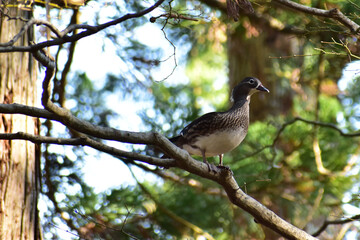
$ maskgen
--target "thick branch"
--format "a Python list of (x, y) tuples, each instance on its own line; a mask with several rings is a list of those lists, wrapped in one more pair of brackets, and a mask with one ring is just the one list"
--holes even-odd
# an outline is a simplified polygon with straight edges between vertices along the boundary
[(322, 17), (329, 18), (336, 20), (349, 29), (352, 33), (357, 34), (359, 33), (360, 27), (360, 26), (353, 21), (351, 20), (342, 13), (339, 9), (335, 8), (329, 10), (325, 10), (306, 6), (297, 3), (289, 0), (272, 0), (280, 4), (288, 7), (297, 11), (303, 12), (304, 13)]
[[(231, 202), (250, 213), (260, 223), (268, 227), (282, 235), (290, 239), (314, 239), (305, 232), (293, 226), (279, 217), (273, 212), (243, 192), (238, 185), (230, 172), (225, 169), (219, 169), (218, 173), (209, 172), (207, 164), (197, 161), (190, 157), (188, 153), (178, 148), (167, 139), (161, 135), (156, 133), (135, 133), (125, 132), (109, 128), (106, 128), (95, 126), (85, 121), (77, 120), (78, 124), (87, 123), (90, 132), (102, 136), (106, 139), (111, 139), (111, 137), (116, 137), (112, 140), (119, 140), (119, 136), (122, 136), (120, 141), (126, 139), (126, 142), (131, 142), (128, 140), (133, 140), (134, 143), (138, 142), (152, 144), (164, 150), (166, 154), (174, 158), (176, 162), (169, 162), (169, 166), (173, 166), (174, 164), (178, 167), (188, 171), (199, 176), (213, 180), (223, 186)], [(108, 148), (97, 146), (101, 143), (93, 143), (87, 138), (81, 138), (73, 140), (75, 139), (66, 140), (69, 144), (71, 141), (76, 142), (82, 145), (86, 145), (115, 155), (118, 154), (120, 155), (124, 153), (109, 147)], [(138, 160), (163, 166), (165, 160), (140, 155)], [(46, 139), (44, 137), (42, 141), (46, 141), (59, 144), (59, 140), (50, 138)], [(138, 156), (134, 153), (126, 153), (124, 154), (131, 154), (131, 156), (127, 155), (127, 156), (133, 158)], [(15, 136), (22, 139), (25, 137), (19, 136)], [(33, 137), (35, 142), (37, 139)], [(43, 111), (41, 111), (44, 116)], [(64, 142), (65, 140), (60, 140)]]
[(0, 113), (13, 114), (20, 114), (24, 115), (29, 116), (51, 120), (60, 121), (60, 117), (51, 112), (47, 110), (35, 107), (20, 104), (14, 103), (10, 104), (0, 104)]
[[(221, 170), (216, 174), (208, 171), (208, 166), (191, 158), (188, 153), (174, 146), (168, 139), (157, 133), (141, 133), (121, 131), (115, 129), (96, 126), (90, 123), (78, 119), (72, 116), (69, 122), (71, 126), (78, 127), (77, 124), (85, 124), (88, 133), (91, 133), (104, 139), (118, 140), (124, 142), (150, 144), (157, 146), (170, 156), (174, 158), (175, 162), (163, 162), (166, 160), (146, 156), (139, 154), (124, 152), (120, 152), (114, 149), (96, 145), (102, 143), (91, 144), (92, 142), (85, 141), (84, 138), (61, 140), (51, 138), (45, 139), (41, 142), (56, 143), (54, 144), (66, 143), (65, 140), (69, 143), (89, 146), (111, 154), (131, 159), (139, 158), (138, 160), (159, 166), (166, 166), (163, 164), (168, 164), (167, 166), (176, 166), (192, 173), (215, 181), (223, 186), (230, 200), (236, 205), (250, 213), (260, 223), (272, 229), (282, 235), (290, 239), (311, 239), (306, 233), (296, 228), (280, 218), (271, 211), (243, 192), (238, 185), (230, 173), (226, 170)], [(45, 110), (16, 104), (0, 104), (0, 113), (13, 113), (24, 114), (36, 117), (41, 117), (50, 118), (57, 121), (64, 122), (61, 118)], [(283, 130), (288, 126), (298, 121), (302, 121), (309, 124), (313, 124), (334, 129), (342, 135), (346, 137), (355, 137), (360, 136), (360, 133), (345, 133), (333, 124), (307, 120), (298, 117), (284, 124), (278, 133), (274, 143)], [(19, 139), (24, 139), (24, 137), (14, 135)], [(5, 139), (3, 134), (0, 138)], [(11, 139), (16, 139), (13, 135)], [(36, 142), (37, 138), (32, 140)]]
[[(225, 169), (221, 169), (216, 173), (208, 171), (208, 166), (201, 162), (195, 160), (185, 151), (178, 148), (169, 141), (168, 139), (157, 133), (135, 133), (125, 132), (109, 128), (98, 127), (87, 122), (79, 120), (72, 116), (78, 124), (86, 123), (90, 129), (85, 128), (91, 133), (102, 136), (106, 139), (112, 139), (109, 137), (116, 137), (112, 140), (125, 140), (129, 143), (131, 139), (134, 143), (145, 143), (154, 145), (162, 149), (168, 155), (174, 158), (175, 162), (169, 162), (169, 166), (176, 166), (199, 176), (213, 180), (223, 186), (231, 202), (250, 213), (258, 222), (268, 227), (289, 239), (314, 239), (305, 232), (293, 226), (289, 223), (279, 217), (273, 212), (246, 194), (242, 191), (233, 177), (230, 171)], [(65, 141), (78, 141), (79, 144), (84, 145), (89, 145), (97, 149), (113, 154), (116, 150), (113, 148), (98, 147), (97, 142), (93, 143), (89, 138), (80, 138), (76, 140), (71, 139)], [(164, 164), (165, 159), (160, 159), (139, 155), (140, 160), (157, 165)], [(52, 142), (58, 144), (58, 140), (50, 138), (46, 139), (42, 137), (44, 141)], [(131, 156), (127, 155), (128, 157), (133, 158), (137, 156), (135, 153), (126, 153), (125, 154), (131, 154)], [(117, 152), (120, 155), (125, 152)], [(20, 138), (23, 136), (18, 136), (16, 137)], [(36, 141), (36, 137), (32, 140)], [(77, 127), (76, 123), (74, 126)]]
[(171, 143), (168, 139), (161, 135), (157, 133), (147, 132), (137, 132), (123, 131), (112, 128), (98, 126), (90, 123), (86, 121), (81, 120), (75, 117), (69, 112), (70, 119), (65, 120), (61, 117), (47, 110), (14, 103), (15, 104), (0, 104), (0, 113), (15, 114), (23, 114), (29, 116), (42, 118), (57, 121), (63, 124), (68, 127), (91, 136), (103, 139), (117, 141), (125, 143), (156, 145), (165, 152), (174, 152), (180, 151), (185, 153), (186, 152), (179, 149)]

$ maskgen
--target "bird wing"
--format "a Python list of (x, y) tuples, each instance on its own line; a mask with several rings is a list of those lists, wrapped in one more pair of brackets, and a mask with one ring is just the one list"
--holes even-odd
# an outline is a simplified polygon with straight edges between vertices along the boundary
[(224, 113), (214, 112), (210, 112), (198, 118), (193, 121), (182, 130), (179, 135), (169, 139), (172, 143), (181, 148), (182, 148), (184, 144), (188, 144), (192, 141), (196, 139), (198, 136), (205, 135), (212, 133), (219, 125), (218, 123), (221, 117), (220, 115)]
[(224, 118), (227, 118), (228, 114), (232, 114), (231, 112), (241, 109), (247, 101), (246, 99), (242, 99), (244, 100), (238, 101), (234, 104), (232, 108), (225, 112), (211, 112), (201, 116), (193, 121), (183, 129), (180, 133), (180, 135), (169, 140), (178, 146), (181, 146), (196, 139), (199, 136), (203, 136), (211, 134), (219, 129), (223, 129), (228, 127), (228, 125), (234, 123), (231, 121), (224, 121)]
[(196, 119), (188, 125), (181, 131), (180, 135), (186, 138), (193, 138), (197, 136), (198, 135), (204, 135), (205, 132), (211, 133), (211, 129), (212, 130), (217, 128), (217, 123), (220, 118), (222, 113), (214, 112), (210, 112)]

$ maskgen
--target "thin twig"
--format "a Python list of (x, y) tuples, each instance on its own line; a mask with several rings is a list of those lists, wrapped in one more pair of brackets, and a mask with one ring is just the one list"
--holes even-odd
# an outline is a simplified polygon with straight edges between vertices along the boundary
[(112, 227), (95, 219), (91, 217), (86, 215), (87, 214), (82, 213), (78, 210), (75, 209), (74, 212), (75, 213), (77, 214), (87, 221), (91, 222), (106, 229), (108, 229), (117, 232), (121, 232), (131, 238), (136, 240), (140, 240), (139, 239), (132, 235), (128, 233), (123, 230), (123, 227), (126, 222), (127, 218), (129, 217), (130, 213), (127, 207), (125, 206), (128, 212), (127, 213), (124, 221), (123, 222), (122, 226), (120, 229), (116, 227)]
[[(65, 103), (65, 88), (66, 86), (68, 73), (70, 72), (71, 65), (73, 61), (75, 51), (76, 43), (78, 42), (72, 42), (69, 47), (68, 50), (67, 60), (61, 73), (61, 77), (59, 81), (58, 91), (57, 92), (59, 96), (58, 101), (60, 105), (60, 106), (64, 107)], [(80, 13), (78, 9), (74, 9), (76, 10), (73, 10), (73, 14), (69, 25), (72, 25), (77, 23), (79, 16)], [(74, 29), (74, 34), (78, 33), (77, 28), (75, 31)]]
[[(77, 41), (83, 38), (94, 34), (104, 29), (118, 24), (131, 19), (140, 17), (150, 12), (162, 4), (166, 0), (158, 0), (155, 4), (148, 8), (142, 11), (135, 13), (127, 14), (117, 19), (96, 26), (92, 26), (84, 24), (79, 24), (71, 25), (65, 29), (61, 32), (50, 23), (42, 20), (37, 20), (35, 19), (31, 20), (23, 26), (27, 29), (38, 22), (45, 25), (51, 29), (58, 37), (56, 39), (43, 42), (27, 46), (14, 46), (14, 41), (17, 41), (26, 30), (22, 30), (22, 32), (17, 34), (10, 42), (0, 45), (0, 52), (33, 52), (37, 50), (52, 46), (64, 44), (64, 43)], [(76, 29), (85, 29), (85, 31), (69, 36), (65, 36), (70, 32), (74, 31)]]
[(87, 146), (106, 153), (116, 156), (120, 156), (124, 159), (136, 160), (161, 167), (169, 168), (175, 166), (175, 161), (172, 159), (165, 159), (144, 155), (134, 152), (129, 152), (118, 149), (107, 145), (87, 137), (73, 138), (61, 138), (41, 136), (22, 132), (18, 132), (16, 133), (0, 133), (0, 139), (15, 140), (25, 140), (30, 141), (37, 144), (42, 144), (42, 143), (62, 145), (83, 146)]
[(355, 221), (360, 219), (360, 214), (351, 217), (340, 220), (325, 220), (322, 226), (314, 233), (311, 235), (315, 237), (320, 235), (329, 225), (342, 224), (343, 224)]
[(161, 30), (163, 33), (164, 37), (171, 45), (173, 49), (173, 54), (168, 57), (165, 61), (166, 61), (170, 58), (173, 57), (174, 61), (174, 66), (172, 70), (166, 77), (161, 80), (160, 81), (160, 82), (165, 80), (169, 78), (174, 72), (178, 65), (177, 63), (176, 54), (176, 47), (172, 41), (168, 38), (166, 33), (164, 29), (168, 23), (169, 18), (172, 16), (172, 8), (171, 3), (174, 1), (172, 0), (170, 1), (169, 2), (169, 11), (168, 18), (166, 18), (163, 27), (162, 26)]
[(343, 42), (341, 39), (338, 43), (334, 38), (332, 38), (332, 42), (321, 41), (322, 44), (331, 44), (343, 47), (346, 50), (347, 54), (345, 53), (338, 53), (333, 51), (331, 52), (330, 53), (318, 48), (316, 48), (314, 49), (322, 52), (326, 54), (344, 55), (348, 55), (349, 57), (350, 62), (351, 60), (350, 56), (351, 57), (358, 59), (360, 59), (360, 56), (358, 56), (352, 53), (348, 46), (348, 42)]
[(295, 117), (293, 121), (301, 121), (306, 123), (323, 127), (330, 128), (338, 132), (341, 136), (346, 137), (359, 137), (360, 135), (360, 131), (352, 133), (347, 133), (343, 131), (343, 130), (339, 128), (335, 125), (331, 123), (326, 123), (318, 121), (315, 121), (304, 119), (300, 117)]
[(193, 17), (182, 14), (176, 13), (165, 13), (158, 16), (154, 17), (152, 17), (150, 18), (150, 22), (154, 23), (159, 18), (163, 18), (165, 17), (166, 19), (170, 19), (170, 18), (178, 20), (180, 19), (183, 20), (197, 21), (199, 20)]
[(195, 189), (206, 194), (211, 195), (221, 196), (222, 197), (227, 198), (226, 192), (222, 189), (217, 187), (204, 187), (202, 183), (200, 181), (196, 180), (193, 178), (185, 178), (180, 176), (176, 174), (172, 171), (164, 171), (160, 169), (152, 169), (143, 164), (135, 162), (132, 162), (131, 164), (140, 168), (145, 171), (150, 172), (166, 180), (169, 180), (177, 184), (187, 186)]

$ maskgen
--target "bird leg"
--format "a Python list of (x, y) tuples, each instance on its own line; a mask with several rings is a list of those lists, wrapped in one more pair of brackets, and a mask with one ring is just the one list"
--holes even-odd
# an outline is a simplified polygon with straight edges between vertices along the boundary
[(223, 166), (223, 154), (220, 154), (219, 157), (219, 161), (220, 159), (219, 164), (217, 167), (225, 169), (231, 171), (230, 167), (228, 166)]
[(212, 164), (209, 163), (206, 158), (205, 154), (205, 150), (203, 149), (201, 149), (201, 150), (203, 161), (206, 165), (207, 164), (209, 172), (212, 172), (217, 173), (216, 166)]
[(219, 157), (220, 162), (219, 160), (219, 166), (223, 166), (223, 154), (220, 154)]

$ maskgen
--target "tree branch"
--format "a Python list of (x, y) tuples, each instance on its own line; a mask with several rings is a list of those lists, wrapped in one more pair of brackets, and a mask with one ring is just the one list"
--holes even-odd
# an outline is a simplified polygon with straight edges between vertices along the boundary
[[(242, 14), (243, 15), (247, 16), (253, 23), (263, 25), (270, 29), (287, 34), (297, 34), (295, 35), (312, 34), (308, 32), (308, 31), (300, 29), (298, 27), (290, 25), (282, 26), (281, 27), (277, 25), (272, 24), (271, 17), (267, 15), (261, 14), (256, 12), (252, 13), (247, 12), (243, 11)], [(217, 0), (201, 0), (201, 2), (213, 8), (219, 9), (222, 13), (226, 14), (227, 10), (226, 4), (223, 3)]]
[[(289, 239), (314, 239), (307, 233), (295, 227), (281, 218), (251, 197), (245, 194), (240, 188), (233, 176), (231, 172), (226, 169), (220, 169), (216, 173), (208, 171), (208, 166), (202, 162), (194, 160), (188, 153), (172, 144), (168, 139), (157, 133), (135, 133), (119, 131), (111, 128), (99, 127), (87, 122), (77, 119), (79, 124), (86, 123), (88, 132), (96, 134), (94, 135), (102, 136), (106, 139), (112, 139), (109, 137), (116, 137), (112, 140), (127, 140), (124, 142), (151, 144), (161, 148), (164, 152), (175, 160), (168, 162), (168, 166), (175, 166), (194, 174), (214, 181), (222, 185), (225, 190), (227, 195), (231, 202), (251, 214), (255, 218), (257, 222), (266, 226), (285, 237)], [(93, 142), (88, 138), (68, 139), (70, 140), (61, 139), (60, 142), (67, 143), (76, 143), (80, 145), (85, 145), (93, 147), (101, 151), (116, 155), (128, 154), (124, 156), (132, 159), (139, 156), (138, 160), (152, 164), (165, 165), (163, 161), (171, 161), (132, 153), (122, 152), (114, 148), (102, 146), (101, 143)], [(23, 139), (26, 137), (36, 142), (39, 138), (29, 135), (1, 135), (0, 137)], [(58, 139), (40, 137), (40, 139), (45, 142), (59, 144)], [(60, 122), (68, 122), (61, 119)]]
[(280, 4), (288, 7), (294, 10), (313, 15), (332, 19), (336, 20), (349, 29), (354, 34), (359, 34), (360, 26), (353, 21), (351, 20), (342, 13), (339, 9), (335, 8), (329, 10), (325, 10), (306, 6), (297, 3), (289, 0), (272, 0)]
[[(24, 30), (20, 33), (15, 36), (10, 42), (0, 45), (0, 52), (33, 52), (47, 47), (64, 44), (64, 43), (77, 41), (83, 38), (94, 34), (102, 30), (111, 26), (116, 25), (127, 20), (140, 17), (152, 11), (163, 3), (166, 0), (158, 0), (155, 4), (148, 8), (142, 11), (135, 13), (127, 14), (117, 19), (96, 26), (92, 26), (84, 24), (77, 24), (71, 25), (62, 31), (61, 32), (55, 27), (52, 24), (42, 20), (31, 19), (28, 23), (24, 25)], [(50, 28), (58, 37), (57, 39), (46, 41), (39, 43), (27, 46), (13, 46), (14, 44), (29, 27), (37, 23), (42, 24)], [(66, 35), (76, 29), (85, 29), (85, 31), (69, 36)]]
[[(102, 144), (88, 138), (64, 139), (59, 140), (55, 138), (38, 138), (27, 135), (12, 135), (14, 136), (0, 134), (0, 139), (25, 139), (25, 136), (30, 140), (39, 143), (39, 139), (43, 142), (58, 144), (64, 143), (90, 146), (113, 155), (121, 156), (132, 160), (138, 158), (137, 160), (159, 166), (176, 166), (199, 176), (213, 180), (223, 186), (231, 202), (253, 215), (257, 222), (262, 224), (290, 239), (312, 239), (304, 232), (288, 223), (254, 199), (244, 193), (240, 188), (230, 172), (224, 169), (220, 169), (218, 173), (209, 172), (207, 165), (190, 157), (188, 153), (174, 146), (168, 139), (157, 133), (142, 133), (122, 131), (110, 128), (96, 126), (88, 122), (80, 120), (72, 116), (68, 122), (70, 126), (78, 128), (77, 124), (86, 124), (85, 132), (101, 138), (131, 143), (151, 144), (160, 148), (168, 155), (174, 158), (174, 161), (155, 158), (135, 153), (126, 152), (106, 146), (102, 146)], [(52, 113), (46, 110), (26, 106), (18, 104), (0, 104), (0, 113), (6, 113), (25, 114), (30, 116), (50, 118), (54, 120), (62, 122), (66, 125), (66, 121)], [(331, 128), (339, 132), (342, 136), (349, 137), (355, 137), (360, 136), (360, 133), (345, 133), (340, 129), (332, 124), (308, 120), (297, 117), (292, 120), (282, 125), (274, 141), (274, 145), (277, 140), (286, 127), (298, 121), (321, 126)]]
[(60, 117), (53, 113), (47, 110), (35, 107), (20, 104), (14, 103), (10, 104), (0, 104), (0, 113), (11, 114), (20, 114), (33, 117), (46, 119), (50, 120), (54, 120), (60, 122)]
[(342, 130), (335, 125), (330, 123), (326, 123), (317, 121), (315, 121), (304, 119), (300, 117), (295, 117), (295, 118), (283, 124), (282, 125), (280, 129), (279, 129), (275, 138), (272, 145), (267, 146), (259, 150), (263, 150), (267, 147), (274, 147), (276, 143), (279, 139), (281, 134), (285, 129), (288, 126), (298, 121), (300, 121), (317, 126), (326, 127), (326, 128), (330, 128), (338, 132), (339, 132), (340, 135), (344, 137), (359, 137), (360, 135), (360, 131), (352, 133), (347, 133)]
[(66, 138), (61, 138), (41, 136), (22, 132), (18, 132), (16, 133), (0, 133), (0, 139), (13, 140), (25, 140), (30, 141), (37, 144), (42, 144), (42, 143), (62, 145), (83, 146), (87, 146), (95, 149), (112, 155), (121, 157), (122, 160), (126, 161), (127, 159), (132, 160), (136, 160), (157, 166), (163, 167), (167, 168), (175, 166), (175, 161), (172, 159), (165, 159), (143, 155), (135, 152), (129, 152), (118, 149), (107, 145), (87, 137), (73, 138), (68, 139)]
[(352, 133), (347, 133), (343, 131), (343, 130), (339, 128), (335, 125), (330, 123), (326, 123), (318, 121), (315, 121), (304, 119), (300, 117), (295, 117), (297, 118), (294, 118), (293, 122), (297, 121), (301, 121), (310, 124), (323, 127), (330, 128), (338, 132), (341, 136), (346, 137), (359, 137), (360, 135), (360, 131)]
[(206, 187), (199, 181), (193, 178), (187, 178), (180, 176), (176, 174), (172, 171), (164, 171), (160, 169), (152, 169), (147, 166), (144, 166), (146, 165), (135, 162), (131, 162), (131, 164), (140, 168), (145, 171), (150, 172), (164, 179), (164, 180), (168, 180), (173, 182), (179, 185), (187, 186), (192, 188), (199, 192), (206, 193), (204, 194), (211, 195), (220, 196), (227, 199), (228, 198), (226, 193), (222, 188), (216, 187)]
[(322, 226), (313, 234), (311, 235), (315, 237), (320, 235), (327, 227), (329, 225), (339, 224), (343, 224), (358, 220), (360, 219), (360, 214), (341, 220), (325, 220)]
[[(301, 121), (310, 124), (323, 127), (330, 128), (338, 132), (341, 136), (346, 137), (359, 137), (360, 135), (360, 131), (359, 131), (352, 133), (347, 133), (342, 130), (335, 125), (331, 123), (327, 123), (318, 121), (315, 121), (304, 119), (300, 117), (296, 117), (291, 120), (287, 122), (283, 123), (277, 132), (275, 137), (272, 143), (264, 146), (249, 154), (238, 160), (240, 160), (248, 158), (258, 154), (266, 149), (270, 148), (274, 148), (280, 137), (282, 133), (286, 128), (287, 127), (293, 124), (298, 121)], [(1, 106), (0, 109), (1, 111)]]
[[(58, 102), (61, 107), (64, 107), (65, 101), (65, 89), (67, 82), (67, 78), (69, 71), (70, 73), (70, 68), (73, 61), (75, 51), (75, 47), (77, 42), (72, 42), (69, 47), (68, 50), (67, 60), (61, 73), (61, 78), (57, 81), (56, 82), (54, 78), (54, 92), (56, 92), (59, 96)], [(79, 21), (78, 20), (80, 13), (78, 9), (74, 9), (73, 12), (69, 25), (75, 24)], [(76, 35), (78, 32), (76, 29), (74, 32)], [(58, 51), (60, 51), (60, 47)], [(57, 84), (56, 86), (55, 88), (55, 84)]]
[[(66, 120), (59, 116), (47, 110), (14, 103), (15, 104), (0, 104), (0, 113), (15, 114), (23, 114), (29, 116), (43, 118), (57, 121), (63, 124), (68, 127), (91, 136), (99, 138), (106, 140), (112, 140), (121, 142), (126, 143), (141, 144), (156, 145), (166, 153), (169, 152), (176, 152), (178, 157), (183, 157), (188, 154), (184, 151), (178, 148), (174, 145), (166, 138), (159, 133), (147, 132), (137, 132), (123, 131), (112, 128), (98, 126), (86, 121), (81, 120), (77, 118), (69, 113), (70, 118)], [(179, 153), (182, 152), (183, 154)]]

